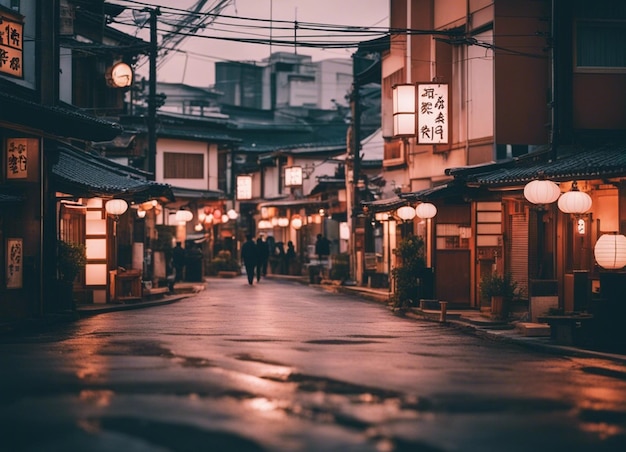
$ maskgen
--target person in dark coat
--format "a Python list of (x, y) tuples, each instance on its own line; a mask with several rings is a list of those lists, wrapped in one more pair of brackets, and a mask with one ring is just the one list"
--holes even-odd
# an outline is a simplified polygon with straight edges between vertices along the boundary
[(256, 274), (257, 282), (260, 282), (261, 276), (265, 277), (267, 273), (267, 268), (269, 257), (269, 250), (268, 243), (261, 238), (263, 237), (259, 237), (256, 242), (258, 257), (258, 262), (256, 268)]
[(315, 251), (321, 263), (325, 256), (329, 256), (330, 252), (330, 241), (326, 237), (321, 234), (318, 234), (315, 246)]
[(288, 241), (287, 245), (287, 249), (285, 257), (286, 263), (286, 268), (287, 274), (291, 275), (293, 273), (292, 268), (294, 262), (296, 258), (296, 254), (293, 242), (292, 241)]
[(172, 260), (173, 266), (175, 270), (175, 281), (178, 282), (183, 280), (183, 275), (185, 263), (185, 251), (182, 247), (180, 242), (176, 242), (176, 246), (172, 249)]
[(246, 242), (242, 245), (241, 252), (241, 257), (244, 263), (245, 268), (248, 281), (249, 285), (253, 284), (255, 273), (255, 268), (257, 264), (258, 260), (258, 255), (257, 246), (253, 239), (252, 235), (248, 234)]

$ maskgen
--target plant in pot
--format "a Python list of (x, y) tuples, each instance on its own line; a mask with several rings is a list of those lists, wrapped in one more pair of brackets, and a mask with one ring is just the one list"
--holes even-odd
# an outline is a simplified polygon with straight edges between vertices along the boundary
[(67, 306), (74, 307), (72, 296), (72, 291), (73, 283), (80, 272), (86, 265), (86, 247), (82, 244), (67, 242), (60, 240), (57, 243), (57, 263), (58, 279), (60, 294), (60, 302)]
[(500, 274), (496, 272), (492, 272), (483, 276), (479, 286), (481, 298), (491, 303), (491, 317), (498, 319), (504, 319), (508, 318), (511, 304), (516, 294), (517, 288), (517, 282), (513, 281), (510, 273)]

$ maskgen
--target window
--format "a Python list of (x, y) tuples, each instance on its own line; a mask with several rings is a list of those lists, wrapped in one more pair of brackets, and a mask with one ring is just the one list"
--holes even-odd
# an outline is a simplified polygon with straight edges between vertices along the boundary
[(611, 71), (626, 72), (626, 53), (624, 50), (626, 47), (626, 22), (599, 21), (587, 22), (580, 21), (577, 25), (576, 39), (575, 43), (576, 47), (576, 64), (577, 70), (588, 71), (609, 70)]
[(164, 179), (204, 179), (204, 154), (191, 154), (164, 152)]

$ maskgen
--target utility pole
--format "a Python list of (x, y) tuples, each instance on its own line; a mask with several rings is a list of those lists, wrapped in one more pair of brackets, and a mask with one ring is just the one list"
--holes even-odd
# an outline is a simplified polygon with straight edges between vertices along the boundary
[(351, 99), (351, 109), (352, 123), (350, 131), (350, 152), (352, 156), (352, 189), (353, 191), (351, 215), (351, 253), (353, 281), (361, 281), (358, 274), (359, 264), (357, 245), (360, 205), (359, 185), (360, 175), (360, 94), (360, 85), (355, 74), (353, 81)]
[(160, 9), (158, 8), (145, 8), (150, 14), (150, 37), (149, 60), (149, 82), (148, 105), (148, 154), (147, 158), (148, 162), (148, 171), (152, 180), (156, 180), (156, 113), (157, 107), (156, 103), (157, 69), (157, 16), (160, 15)]

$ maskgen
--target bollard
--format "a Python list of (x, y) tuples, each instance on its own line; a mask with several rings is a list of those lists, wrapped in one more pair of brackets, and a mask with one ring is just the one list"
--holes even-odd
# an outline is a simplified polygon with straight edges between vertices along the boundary
[(440, 316), (439, 320), (441, 323), (445, 323), (446, 322), (447, 312), (447, 302), (443, 301), (441, 301), (439, 302), (440, 306)]

